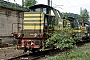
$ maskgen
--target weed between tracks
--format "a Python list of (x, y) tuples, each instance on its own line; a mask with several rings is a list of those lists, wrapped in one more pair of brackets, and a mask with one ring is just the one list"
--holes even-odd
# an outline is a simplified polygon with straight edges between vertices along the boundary
[(45, 60), (90, 60), (90, 43), (85, 44), (84, 46), (78, 47), (72, 50), (68, 51), (67, 52), (60, 55), (55, 55), (57, 56), (51, 57), (50, 56)]

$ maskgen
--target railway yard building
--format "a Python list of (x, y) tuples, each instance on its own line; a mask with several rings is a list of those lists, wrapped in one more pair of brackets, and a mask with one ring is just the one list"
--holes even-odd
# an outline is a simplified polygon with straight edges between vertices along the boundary
[[(14, 26), (14, 29), (13, 30), (17, 32), (17, 31), (21, 26), (18, 26), (17, 24), (14, 23), (22, 23), (23, 22), (23, 18), (25, 18), (23, 16), (25, 11), (27, 11), (27, 9), (24, 7), (21, 6), (15, 3), (11, 3), (11, 2), (4, 1), (2, 0), (0, 1), (0, 38), (2, 38), (2, 42), (9, 42), (13, 40), (13, 35), (12, 35), (12, 24)], [(14, 24), (14, 25), (13, 24)], [(18, 28), (17, 28), (18, 27)]]

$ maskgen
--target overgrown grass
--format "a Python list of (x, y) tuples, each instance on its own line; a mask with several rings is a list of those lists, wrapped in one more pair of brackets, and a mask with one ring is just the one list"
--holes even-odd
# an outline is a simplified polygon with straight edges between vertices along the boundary
[(60, 55), (55, 55), (57, 56), (51, 57), (50, 56), (46, 59), (49, 60), (90, 60), (90, 43), (86, 44), (84, 46), (75, 48), (75, 49), (68, 51), (67, 54), (64, 53)]

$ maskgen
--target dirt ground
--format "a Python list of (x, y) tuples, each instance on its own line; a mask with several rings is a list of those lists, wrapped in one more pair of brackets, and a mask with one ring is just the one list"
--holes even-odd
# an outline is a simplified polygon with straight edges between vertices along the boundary
[(18, 50), (14, 48), (0, 48), (0, 60), (7, 60), (11, 58), (19, 56), (23, 54), (23, 50)]

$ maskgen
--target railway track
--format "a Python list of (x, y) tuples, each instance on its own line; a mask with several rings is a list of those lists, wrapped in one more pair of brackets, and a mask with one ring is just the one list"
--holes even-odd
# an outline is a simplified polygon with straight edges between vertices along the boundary
[(86, 43), (90, 43), (90, 39), (83, 39), (82, 41), (78, 42), (75, 43), (77, 44), (75, 45), (80, 46)]
[[(13, 58), (7, 59), (10, 60), (39, 60), (41, 58), (46, 58), (47, 55), (52, 55), (64, 52), (65, 51), (61, 51), (58, 49), (51, 49), (44, 51), (40, 52), (36, 52), (34, 53), (28, 52), (19, 56)], [(82, 42), (75, 43), (78, 45), (76, 46), (81, 46), (85, 44), (86, 43), (90, 43), (90, 38), (89, 40)]]
[(40, 52), (30, 53), (20, 56), (13, 58), (7, 60), (39, 60), (37, 59), (44, 57), (42, 58), (46, 58), (46, 55), (49, 55), (54, 54), (60, 52), (60, 50), (58, 49), (51, 49), (53, 50), (48, 50)]

